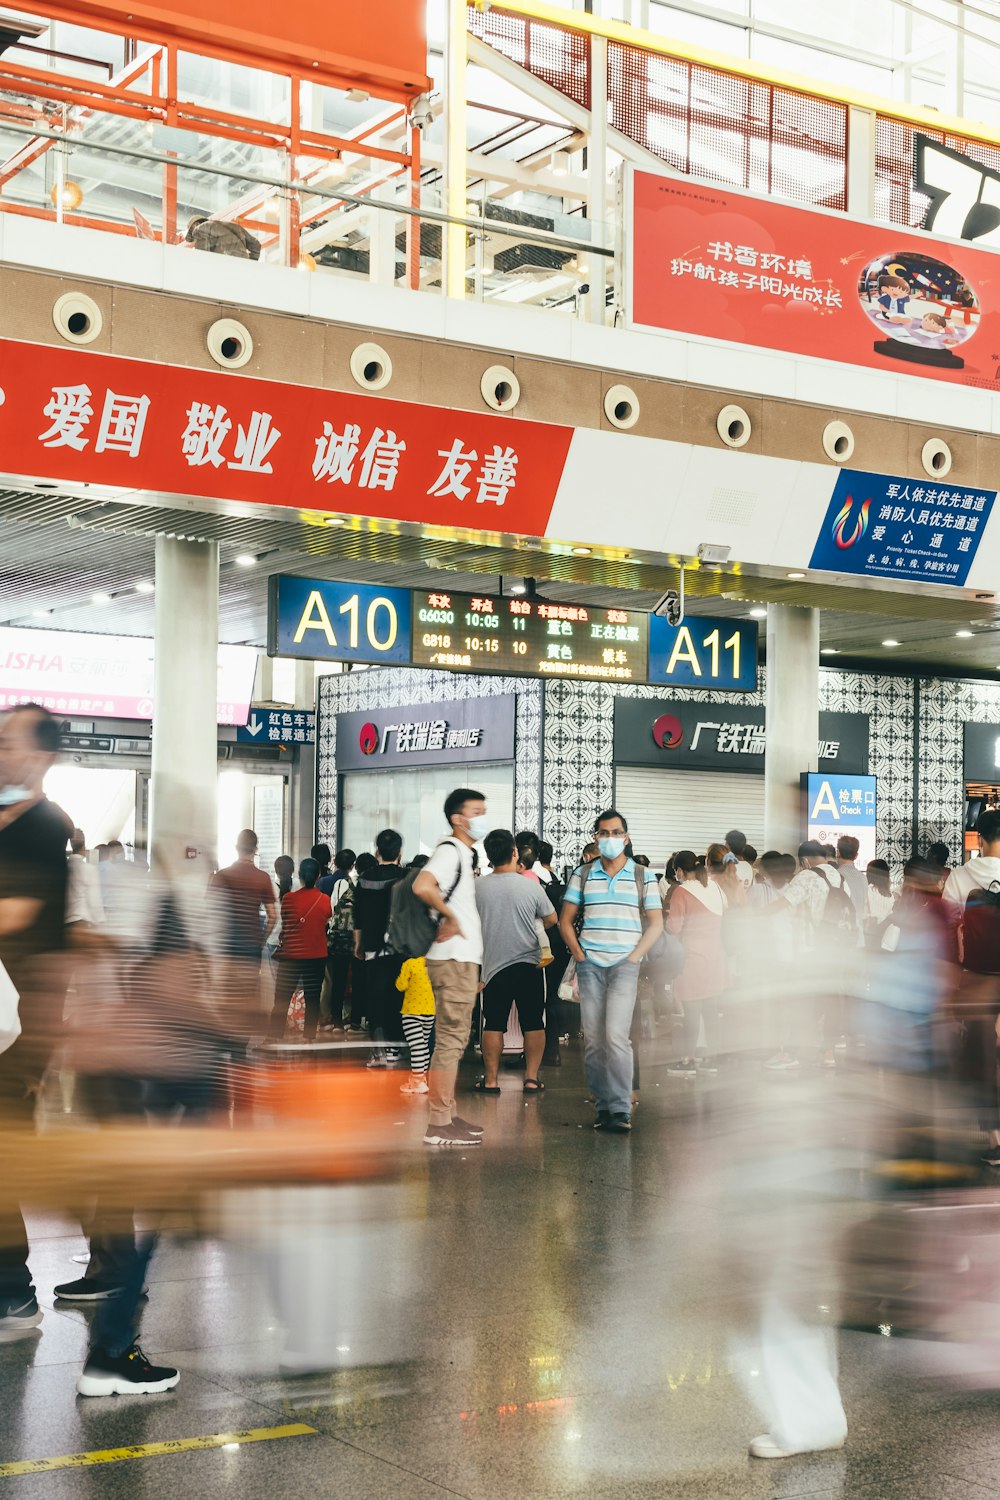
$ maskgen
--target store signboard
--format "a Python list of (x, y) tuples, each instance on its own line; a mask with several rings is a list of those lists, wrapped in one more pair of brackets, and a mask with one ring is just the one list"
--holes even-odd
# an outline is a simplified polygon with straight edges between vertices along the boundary
[[(614, 709), (614, 758), (616, 763), (653, 766), (665, 769), (700, 769), (756, 773), (763, 773), (765, 746), (765, 711), (763, 707), (730, 707), (723, 703), (617, 697)], [(817, 749), (819, 769), (828, 772), (867, 774), (869, 751), (869, 722), (866, 714), (819, 712), (820, 737)]]
[(966, 723), (964, 727), (964, 782), (985, 782), (992, 786), (1000, 783), (1000, 723)]
[(545, 529), (567, 457), (572, 428), (526, 420), (400, 401), (356, 391), (345, 392), (185, 367), (0, 339), (0, 449), (5, 473), (290, 508), (320, 526), (329, 512), (467, 529), (539, 535)]
[(979, 387), (996, 388), (1000, 333), (1000, 262), (993, 251), (820, 210), (796, 206), (723, 188), (636, 171), (631, 177), (630, 310), (633, 323), (702, 338)]
[(672, 627), (664, 616), (652, 615), (649, 622), (649, 681), (679, 687), (697, 687), (736, 692), (753, 692), (757, 685), (758, 629), (755, 621), (687, 616), (682, 624)]
[(874, 776), (816, 773), (805, 773), (807, 838), (836, 846), (838, 838), (847, 835), (856, 837), (860, 844), (859, 860), (864, 865), (876, 857), (877, 803), (877, 780)]
[(338, 772), (379, 770), (452, 764), (512, 762), (514, 756), (516, 699), (514, 693), (475, 699), (402, 705), (389, 709), (339, 713), (336, 717), (336, 764)]
[(836, 573), (891, 578), (902, 581), (964, 586), (996, 497), (997, 492), (923, 482), (859, 471), (841, 470), (810, 560), (810, 567)]
[[(28, 702), (38, 703), (58, 715), (80, 715), (84, 718), (153, 719), (154, 641), (145, 638), (8, 628), (0, 628), (0, 710)], [(221, 644), (218, 651), (218, 725), (245, 725), (252, 696), (258, 653), (254, 648)]]

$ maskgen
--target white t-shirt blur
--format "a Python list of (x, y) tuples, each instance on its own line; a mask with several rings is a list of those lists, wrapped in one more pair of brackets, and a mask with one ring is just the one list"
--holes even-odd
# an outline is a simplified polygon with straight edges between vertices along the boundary
[[(442, 943), (435, 943), (426, 956), (430, 961), (451, 960), (481, 964), (483, 955), (483, 944), (480, 918), (476, 900), (476, 885), (471, 848), (458, 840), (445, 839), (438, 844), (425, 867), (434, 877), (462, 931), (462, 937), (455, 936)], [(457, 887), (454, 881), (460, 869)], [(455, 891), (448, 896), (453, 885)]]

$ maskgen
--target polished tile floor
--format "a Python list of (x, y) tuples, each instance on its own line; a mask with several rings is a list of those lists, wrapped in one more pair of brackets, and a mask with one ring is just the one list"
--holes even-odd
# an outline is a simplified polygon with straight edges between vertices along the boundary
[[(594, 1500), (767, 1500), (807, 1495), (815, 1500), (972, 1500), (1000, 1493), (1000, 1376), (971, 1385), (944, 1378), (924, 1343), (850, 1331), (840, 1333), (841, 1382), (851, 1431), (844, 1451), (768, 1464), (748, 1460), (745, 1446), (763, 1427), (734, 1373), (731, 1336), (748, 1315), (741, 1274), (752, 1251), (729, 1200), (753, 1201), (741, 1154), (749, 1096), (727, 1076), (678, 1081), (644, 1056), (642, 1104), (631, 1139), (593, 1134), (575, 1045), (541, 1099), (525, 1100), (517, 1073), (506, 1074), (500, 1099), (463, 1096), (463, 1112), (488, 1127), (485, 1147), (464, 1153), (421, 1151), (422, 1101), (400, 1101), (400, 1140), (414, 1147), (400, 1182), (347, 1191), (260, 1193), (222, 1205), (207, 1236), (168, 1235), (153, 1262), (142, 1336), (147, 1353), (175, 1362), (183, 1372), (178, 1390), (164, 1396), (80, 1401), (74, 1386), (86, 1346), (88, 1313), (53, 1303), (53, 1284), (79, 1273), (71, 1258), (85, 1247), (74, 1224), (33, 1217), (33, 1268), (46, 1320), (30, 1339), (0, 1346), (0, 1463), (291, 1423), (308, 1423), (315, 1435), (0, 1480), (12, 1497), (219, 1495), (396, 1500), (559, 1500), (568, 1495)], [(838, 1085), (819, 1072), (808, 1079), (770, 1079), (765, 1088), (799, 1090), (800, 1102)], [(339, 1366), (323, 1374), (282, 1374), (282, 1361), (308, 1367), (318, 1353)], [(829, 1221), (857, 1211), (835, 1194), (820, 1211)]]

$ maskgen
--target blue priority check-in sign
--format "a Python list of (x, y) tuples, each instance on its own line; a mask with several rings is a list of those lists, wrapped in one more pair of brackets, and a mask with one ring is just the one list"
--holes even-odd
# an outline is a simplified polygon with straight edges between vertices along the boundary
[(941, 584), (964, 585), (996, 497), (996, 491), (924, 482), (854, 470), (841, 470), (810, 560), (810, 567), (832, 572)]

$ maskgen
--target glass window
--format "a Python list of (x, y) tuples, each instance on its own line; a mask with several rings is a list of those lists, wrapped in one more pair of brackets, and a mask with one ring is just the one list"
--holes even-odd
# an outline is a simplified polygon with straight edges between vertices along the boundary
[(484, 793), (491, 827), (513, 829), (513, 765), (507, 764), (469, 766), (465, 776), (461, 767), (449, 766), (351, 773), (341, 776), (342, 816), (339, 841), (343, 847), (374, 852), (374, 840), (381, 828), (394, 827), (403, 836), (403, 863), (419, 854), (428, 854), (447, 832), (442, 807), (449, 792), (463, 783)]

